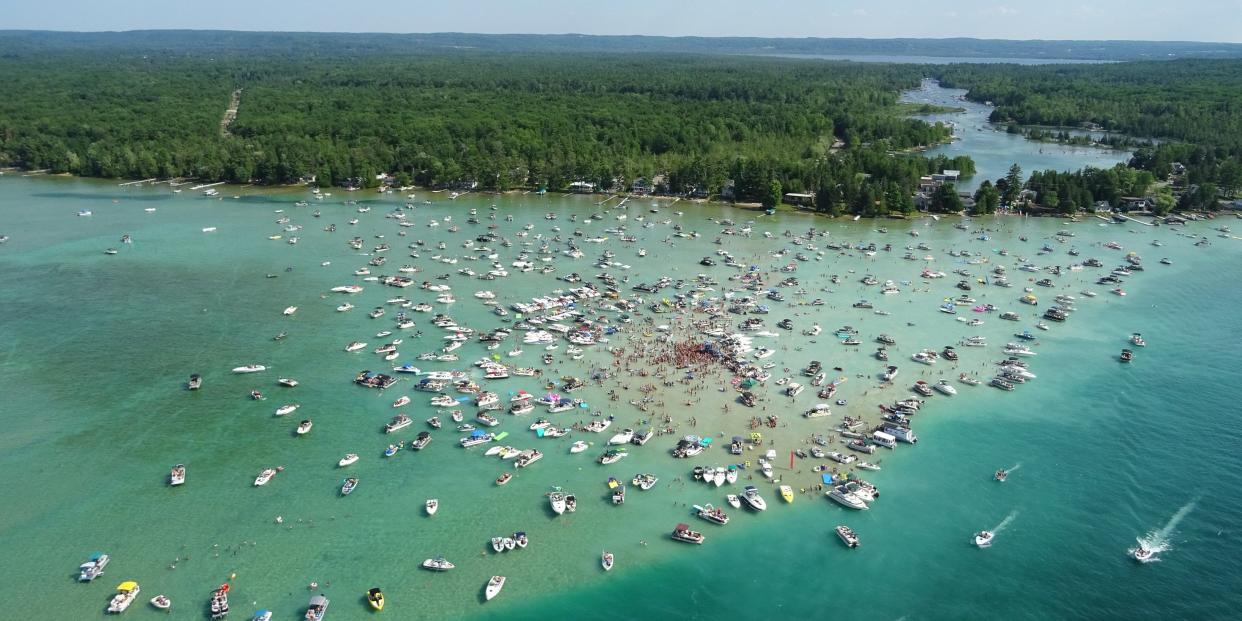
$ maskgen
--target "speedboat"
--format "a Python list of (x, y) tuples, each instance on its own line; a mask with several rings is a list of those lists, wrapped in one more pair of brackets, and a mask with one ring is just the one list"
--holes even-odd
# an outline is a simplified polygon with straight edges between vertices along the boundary
[(433, 571), (447, 571), (455, 568), (455, 565), (442, 557), (437, 557), (424, 560), (421, 566), (425, 569)]
[(613, 568), (615, 560), (614, 555), (605, 551), (603, 551), (601, 555), (601, 564), (604, 571), (609, 571)]
[(439, 504), (437, 499), (432, 498), (425, 501), (425, 509), (428, 516), (433, 516), (438, 510), (438, 506)]
[(267, 484), (278, 471), (272, 468), (266, 468), (258, 475), (254, 481), (254, 486), (262, 486)]
[(348, 454), (338, 461), (338, 467), (346, 467), (358, 461), (359, 457), (357, 454), (350, 453)]
[(973, 543), (980, 548), (990, 546), (995, 534), (985, 530), (986, 531), (981, 531), (974, 536)]
[(117, 586), (117, 592), (110, 601), (107, 612), (115, 614), (123, 612), (130, 606), (137, 597), (140, 591), (140, 587), (138, 583), (134, 581), (126, 581)]
[(168, 610), (171, 606), (171, 601), (167, 596), (160, 594), (150, 599), (150, 604), (157, 609), (162, 610)]
[(171, 469), (170, 473), (169, 484), (172, 486), (178, 486), (184, 484), (186, 476), (186, 467), (182, 464), (177, 464)]
[(1140, 545), (1131, 551), (1131, 557), (1137, 561), (1143, 563), (1147, 563), (1154, 559), (1156, 552), (1148, 547), (1140, 541)]
[(621, 445), (630, 443), (634, 436), (634, 430), (628, 428), (613, 436), (609, 439), (608, 444), (613, 445)]
[(313, 426), (312, 420), (308, 419), (301, 421), (296, 430), (296, 435), (304, 435), (310, 431)]
[(367, 591), (366, 598), (368, 603), (373, 610), (382, 611), (385, 603), (383, 594), (379, 588), (372, 588)]
[(741, 509), (742, 506), (740, 498), (736, 495), (732, 494), (728, 494), (726, 498), (727, 503), (732, 507), (736, 509)]
[(788, 485), (779, 485), (779, 491), (781, 498), (787, 503), (792, 503), (794, 499), (794, 496), (792, 487)]
[(265, 609), (256, 611), (256, 612), (251, 621), (271, 621), (274, 612)]
[(275, 412), (275, 416), (283, 416), (287, 414), (291, 413), (297, 410), (300, 406), (297, 404), (287, 404), (278, 408)]
[(937, 383), (933, 385), (936, 390), (947, 395), (956, 395), (957, 393), (956, 388), (949, 384), (947, 380), (942, 379)]
[(240, 374), (255, 373), (263, 371), (267, 369), (264, 365), (253, 364), (237, 367), (232, 369), (232, 373)]
[(844, 525), (838, 525), (835, 530), (839, 538), (850, 548), (855, 548), (859, 546), (859, 539), (856, 533), (850, 528)]
[(1004, 469), (1000, 469), (994, 474), (994, 479), (999, 482), (1004, 482), (1008, 476), (1008, 472)]
[(575, 441), (571, 446), (569, 451), (571, 454), (576, 453), (584, 452), (589, 446), (586, 442), (582, 441)]
[(485, 598), (488, 602), (501, 592), (502, 589), (506, 580), (505, 576), (493, 576), (488, 582), (485, 587)]
[(340, 494), (343, 496), (347, 496), (355, 489), (359, 479), (351, 477), (344, 480), (340, 489)]
[(548, 496), (551, 507), (554, 513), (561, 515), (566, 511), (566, 502), (565, 495), (561, 492), (558, 491), (549, 493)]

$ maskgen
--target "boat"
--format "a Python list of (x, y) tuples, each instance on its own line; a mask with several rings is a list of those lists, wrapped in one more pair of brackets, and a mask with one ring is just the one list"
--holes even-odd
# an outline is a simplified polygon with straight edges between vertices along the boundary
[(727, 503), (732, 507), (736, 509), (741, 509), (742, 507), (741, 501), (738, 496), (733, 494), (728, 494), (726, 498)]
[(1121, 362), (1126, 363), (1130, 362), (1133, 358), (1133, 350), (1126, 348), (1121, 351), (1119, 358)]
[(266, 370), (265, 365), (252, 364), (250, 365), (246, 365), (233, 368), (232, 372), (236, 374), (244, 374), (261, 372)]
[(743, 493), (739, 497), (740, 501), (750, 508), (757, 511), (762, 511), (766, 510), (766, 502), (759, 494), (755, 486), (748, 485), (744, 489)]
[(78, 580), (81, 582), (90, 582), (104, 574), (104, 569), (110, 561), (110, 557), (106, 554), (101, 552), (97, 552), (92, 554), (88, 561), (80, 565), (80, 571)]
[(309, 419), (304, 419), (306, 420), (301, 421), (296, 429), (296, 435), (304, 435), (310, 431), (313, 426), (313, 422)]
[(829, 498), (846, 507), (857, 510), (864, 510), (868, 509), (866, 502), (861, 497), (850, 491), (845, 485), (839, 485), (834, 487), (826, 494)]
[(254, 486), (261, 486), (265, 485), (277, 474), (278, 470), (271, 468), (266, 468), (256, 478), (254, 481)]
[(691, 530), (688, 524), (678, 523), (670, 535), (672, 539), (683, 542), (697, 544), (702, 544), (705, 538), (702, 533)]
[(210, 601), (211, 619), (221, 619), (227, 616), (229, 612), (229, 607), (227, 595), (230, 589), (230, 584), (224, 583), (212, 593)]
[(117, 592), (112, 598), (107, 609), (108, 613), (118, 614), (125, 611), (133, 602), (137, 597), (140, 592), (140, 587), (138, 583), (134, 581), (126, 581), (117, 586)]
[(1131, 557), (1141, 563), (1146, 563), (1152, 560), (1155, 555), (1155, 551), (1146, 547), (1147, 546), (1140, 541), (1140, 545), (1131, 552)]
[(513, 475), (509, 472), (504, 472), (494, 481), (497, 486), (503, 485), (510, 481)]
[(634, 436), (634, 430), (627, 428), (611, 437), (608, 442), (609, 445), (621, 445), (630, 443)]
[(368, 603), (373, 610), (382, 611), (385, 603), (384, 595), (379, 588), (372, 588), (367, 591), (366, 598)]
[(1004, 482), (1008, 476), (1008, 472), (1004, 469), (1000, 469), (994, 474), (994, 479), (999, 482)]
[(425, 501), (425, 509), (428, 516), (432, 516), (437, 513), (439, 504), (437, 499), (432, 498)]
[(275, 416), (283, 416), (293, 412), (297, 410), (300, 406), (297, 404), (287, 404), (280, 407), (275, 410)]
[(286, 387), (294, 387), (298, 386), (299, 382), (295, 379), (291, 378), (279, 378), (276, 383)]
[(351, 477), (344, 480), (340, 489), (340, 494), (343, 496), (347, 496), (355, 489), (359, 479)]
[(647, 491), (653, 488), (659, 480), (654, 474), (637, 474), (632, 480), (632, 484), (644, 491)]
[(167, 610), (171, 608), (172, 601), (164, 594), (159, 594), (149, 600), (151, 605), (155, 608), (161, 610)]
[(393, 408), (401, 407), (410, 403), (411, 401), (410, 396), (402, 396), (396, 400), (392, 405)]
[(1145, 341), (1140, 333), (1133, 333), (1131, 337), (1130, 342), (1134, 345), (1140, 347), (1147, 346)]
[(571, 446), (569, 451), (571, 454), (584, 452), (589, 446), (586, 442), (582, 441), (575, 441)]
[(184, 484), (186, 476), (186, 467), (182, 464), (177, 464), (170, 470), (169, 484), (172, 486), (178, 486)]
[(484, 593), (486, 601), (489, 601), (501, 592), (506, 580), (505, 576), (492, 576), (486, 585)]
[(716, 524), (725, 525), (729, 522), (729, 516), (722, 510), (712, 506), (709, 502), (706, 506), (693, 505), (697, 517)]
[(871, 471), (878, 471), (882, 469), (879, 465), (864, 461), (860, 461), (855, 464), (858, 468)]
[(329, 599), (321, 595), (315, 595), (310, 598), (307, 609), (304, 616), (304, 621), (322, 621), (329, 605)]
[(788, 485), (779, 485), (779, 491), (781, 498), (787, 503), (792, 503), (794, 499), (794, 495), (792, 487)]
[(393, 417), (384, 427), (384, 433), (389, 434), (412, 425), (413, 421), (408, 415), (400, 414)]
[(990, 546), (995, 534), (985, 530), (975, 534), (973, 541), (974, 545), (982, 548)]
[(614, 567), (615, 558), (613, 554), (603, 551), (601, 554), (601, 566), (605, 572), (609, 571)]
[(251, 621), (271, 621), (273, 615), (272, 611), (264, 609), (257, 610)]
[(946, 395), (957, 395), (957, 390), (946, 380), (942, 379), (932, 386), (936, 389), (936, 390)]
[(359, 455), (351, 453), (346, 455), (338, 461), (338, 467), (346, 467), (358, 461)]
[(289, 306), (284, 309), (283, 315), (287, 316), (291, 316), (298, 310), (298, 306)]
[(423, 568), (433, 571), (447, 571), (455, 568), (454, 564), (440, 556), (438, 557), (425, 559), (421, 565)]
[(859, 539), (856, 533), (850, 528), (844, 525), (838, 525), (835, 529), (838, 536), (847, 547), (852, 548), (857, 548), (859, 545)]
[(187, 390), (197, 390), (201, 388), (203, 381), (201, 375), (197, 374), (192, 374), (189, 379), (187, 383)]

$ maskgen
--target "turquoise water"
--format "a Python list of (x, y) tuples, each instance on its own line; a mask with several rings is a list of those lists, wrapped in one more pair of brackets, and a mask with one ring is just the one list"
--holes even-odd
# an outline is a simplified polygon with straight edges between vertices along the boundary
[[(10, 475), (0, 527), (8, 561), (0, 569), (0, 589), (14, 618), (95, 619), (120, 580), (138, 580), (145, 594), (126, 616), (154, 619), (144, 600), (161, 592), (174, 599), (173, 618), (204, 619), (210, 590), (233, 575), (233, 619), (266, 606), (280, 619), (299, 619), (313, 580), (333, 602), (329, 619), (363, 618), (365, 589), (381, 585), (396, 618), (824, 618), (1229, 618), (1238, 605), (1239, 432), (1231, 420), (1242, 332), (1239, 246), (1202, 223), (1185, 228), (1214, 242), (1198, 248), (1179, 229), (1015, 218), (975, 220), (992, 231), (986, 242), (943, 221), (831, 222), (796, 213), (770, 218), (727, 207), (679, 203), (651, 215), (648, 201), (608, 212), (605, 222), (583, 223), (597, 208), (588, 197), (468, 196), (452, 202), (420, 192), (407, 238), (384, 213), (404, 203), (400, 197), (339, 193), (306, 209), (292, 206), (307, 193), (226, 188), (227, 200), (73, 179), (0, 176), (0, 277), (0, 394), (0, 463)], [(709, 272), (727, 286), (731, 268), (698, 266), (721, 227), (707, 218), (756, 219), (754, 236), (722, 238), (738, 259), (770, 270), (792, 260), (766, 254), (787, 244), (783, 230), (828, 229), (822, 260), (798, 264), (801, 285), (828, 306), (776, 308), (770, 318), (859, 327), (863, 347), (780, 332), (775, 372), (818, 359), (848, 375), (832, 417), (807, 421), (797, 415), (817, 400), (811, 388), (791, 402), (767, 387), (761, 404), (788, 426), (763, 431), (779, 454), (777, 475), (798, 490), (816, 482), (807, 459), (788, 471), (784, 456), (849, 412), (875, 420), (874, 404), (905, 394), (911, 380), (982, 371), (1015, 329), (1032, 328), (1034, 318), (1011, 324), (989, 315), (974, 329), (934, 310), (957, 279), (921, 281), (920, 270), (1007, 266), (1016, 285), (1032, 275), (1012, 269), (1021, 254), (1042, 265), (1071, 263), (1070, 245), (1115, 266), (1123, 253), (1100, 246), (1111, 239), (1144, 256), (1147, 270), (1127, 279), (1125, 299), (1106, 294), (1090, 268), (1056, 278), (1057, 290), (1101, 292), (1041, 337), (1030, 367), (1040, 378), (1011, 393), (960, 384), (958, 397), (936, 396), (915, 423), (922, 442), (881, 455), (883, 471), (864, 474), (884, 492), (869, 512), (851, 512), (812, 494), (781, 504), (769, 482), (756, 482), (770, 503), (763, 515), (731, 510), (732, 523), (720, 528), (689, 517), (686, 504), (722, 501), (731, 490), (674, 481), (695, 465), (733, 462), (717, 447), (691, 461), (670, 458), (671, 437), (658, 437), (613, 467), (595, 464), (600, 448), (569, 456), (573, 439), (604, 442), (617, 427), (632, 426), (646, 416), (626, 403), (648, 379), (630, 378), (574, 393), (618, 419), (607, 433), (535, 440), (524, 419), (502, 418), (511, 445), (542, 449), (547, 456), (499, 488), (491, 481), (511, 465), (453, 445), (460, 434), (442, 428), (426, 451), (380, 456), (391, 438), (380, 431), (402, 386), (380, 394), (349, 383), (356, 371), (385, 365), (369, 351), (392, 318), (369, 319), (365, 311), (399, 294), (430, 302), (427, 292), (368, 284), (347, 314), (330, 287), (361, 281), (351, 273), (368, 260), (344, 244), (353, 235), (393, 245), (384, 274), (407, 262), (405, 244), (422, 238), (419, 280), (476, 264), (436, 265), (431, 254), (467, 255), (460, 243), (483, 230), (492, 203), (514, 248), (496, 248), (507, 266), (521, 247), (516, 233), (528, 222), (534, 235), (601, 234), (623, 212), (638, 243), (582, 244), (587, 258), (558, 257), (556, 274), (520, 273), (489, 282), (454, 276), (453, 317), (479, 330), (500, 324), (470, 292), (490, 288), (505, 305), (556, 289), (552, 276), (576, 271), (591, 279), (597, 253), (610, 247), (634, 282)], [(750, 414), (713, 389), (729, 377), (719, 372), (691, 400), (676, 386), (658, 394), (680, 433), (743, 435)], [(440, 333), (419, 313), (420, 339), (406, 333), (401, 357), (427, 369), (463, 368), (488, 352), (471, 342), (457, 364), (414, 361), (415, 354), (438, 345)], [(896, 337), (900, 387), (880, 392), (870, 338), (883, 331)], [(923, 347), (940, 348), (972, 333), (988, 336), (990, 348), (960, 348), (962, 361), (921, 368), (907, 357)], [(1136, 564), (1126, 551), (1187, 507), (1158, 563)], [(615, 508), (606, 500), (606, 477), (631, 478), (635, 472), (656, 472), (662, 483)], [(73, 571), (95, 549), (114, 557), (105, 577), (89, 585), (75, 583)], [(574, 515), (553, 517), (542, 494), (553, 484), (577, 493), (581, 507)], [(975, 287), (972, 296), (1030, 316), (1013, 289)], [(531, 548), (497, 556), (486, 547), (490, 536), (530, 532)], [(363, 456), (348, 472), (362, 480), (356, 492), (341, 499), (338, 459), (349, 451)], [(703, 547), (671, 543), (666, 533), (680, 520), (708, 533)], [(563, 344), (553, 370), (578, 374), (611, 358), (598, 348), (577, 364), (564, 359)], [(874, 257), (825, 250), (834, 241), (893, 243)], [(639, 217), (674, 220), (703, 237), (666, 242), (671, 225), (638, 228)], [(1117, 363), (1116, 354), (1135, 330), (1150, 341), (1129, 366)], [(274, 239), (281, 214), (306, 227), (296, 247)], [(886, 297), (858, 282), (864, 273), (898, 281), (902, 293)], [(431, 412), (422, 393), (410, 392), (416, 425), (395, 436), (411, 439)], [(968, 545), (973, 532), (994, 527), (1013, 516), (987, 551)], [(847, 551), (831, 533), (839, 522), (856, 528), (864, 545)], [(416, 565), (441, 553), (458, 565), (452, 573), (430, 575)], [(497, 572), (510, 578), (502, 595), (484, 605), (481, 587)], [(1052, 256), (1035, 254), (1062, 227), (1077, 233)], [(951, 248), (982, 252), (993, 264), (967, 265), (945, 253)], [(167, 468), (180, 461), (190, 468), (186, 486), (167, 488)], [(541, 392), (540, 382), (512, 377), (488, 388)], [(904, 245), (930, 245), (933, 262), (901, 260)], [(287, 469), (264, 488), (250, 485), (259, 469), (280, 464)], [(228, 369), (252, 361), (270, 366), (263, 375), (235, 376)], [(205, 375), (205, 389), (193, 394), (180, 387), (193, 371)], [(617, 568), (604, 575), (597, 560), (603, 547), (617, 555)], [(520, 363), (538, 367), (539, 347), (523, 346)], [(272, 410), (288, 401), (302, 404), (298, 413), (277, 419)], [(864, 296), (892, 315), (849, 308)], [(667, 313), (655, 319), (689, 339), (683, 324)], [(990, 480), (996, 468), (1019, 465), (1006, 483)], [(308, 416), (316, 429), (298, 439), (291, 429)], [(347, 198), (374, 206), (364, 215), (340, 203)], [(641, 326), (610, 343), (631, 348)], [(443, 504), (431, 519), (421, 509), (430, 496)], [(371, 343), (363, 353), (341, 351), (353, 339)], [(478, 207), (484, 225), (465, 224), (468, 208)], [(284, 375), (301, 380), (294, 390), (274, 385)], [(557, 423), (588, 419), (581, 413), (553, 415)], [(246, 398), (253, 387), (269, 395), (262, 403)], [(454, 220), (432, 230), (426, 221), (447, 216)], [(1035, 287), (1044, 304), (1054, 292)]]

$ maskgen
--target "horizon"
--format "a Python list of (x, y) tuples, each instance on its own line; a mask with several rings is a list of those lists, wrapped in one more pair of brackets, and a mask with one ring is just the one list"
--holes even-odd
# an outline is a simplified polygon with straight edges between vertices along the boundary
[(634, 36), (791, 39), (970, 39), (1016, 41), (1108, 41), (1242, 43), (1242, 0), (1207, 0), (1180, 7), (1153, 0), (963, 0), (946, 7), (930, 7), (915, 0), (892, 0), (882, 3), (848, 0), (826, 3), (809, 0), (776, 0), (764, 4), (745, 0), (688, 0), (670, 5), (653, 0), (638, 0), (618, 5), (583, 3), (572, 0), (539, 0), (517, 3), (500, 0), (464, 0), (450, 5), (380, 0), (354, 11), (341, 11), (338, 4), (321, 0), (250, 2), (239, 0), (216, 0), (209, 12), (195, 13), (195, 7), (172, 7), (159, 0), (126, 0), (124, 11), (90, 0), (51, 0), (45, 3), (16, 5), (6, 10), (6, 24), (11, 30), (91, 33), (169, 30), (305, 33), (387, 34), (438, 34)]

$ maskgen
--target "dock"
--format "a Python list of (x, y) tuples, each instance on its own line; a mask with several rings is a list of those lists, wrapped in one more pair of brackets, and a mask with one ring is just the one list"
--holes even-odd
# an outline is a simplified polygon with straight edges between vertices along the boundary
[(227, 182), (216, 182), (214, 183), (202, 184), (194, 186), (195, 187), (190, 188), (192, 191), (222, 185), (223, 185)]
[(148, 179), (118, 183), (118, 185), (122, 187), (133, 185), (140, 185), (144, 183), (153, 183), (157, 181), (157, 178), (150, 178)]

